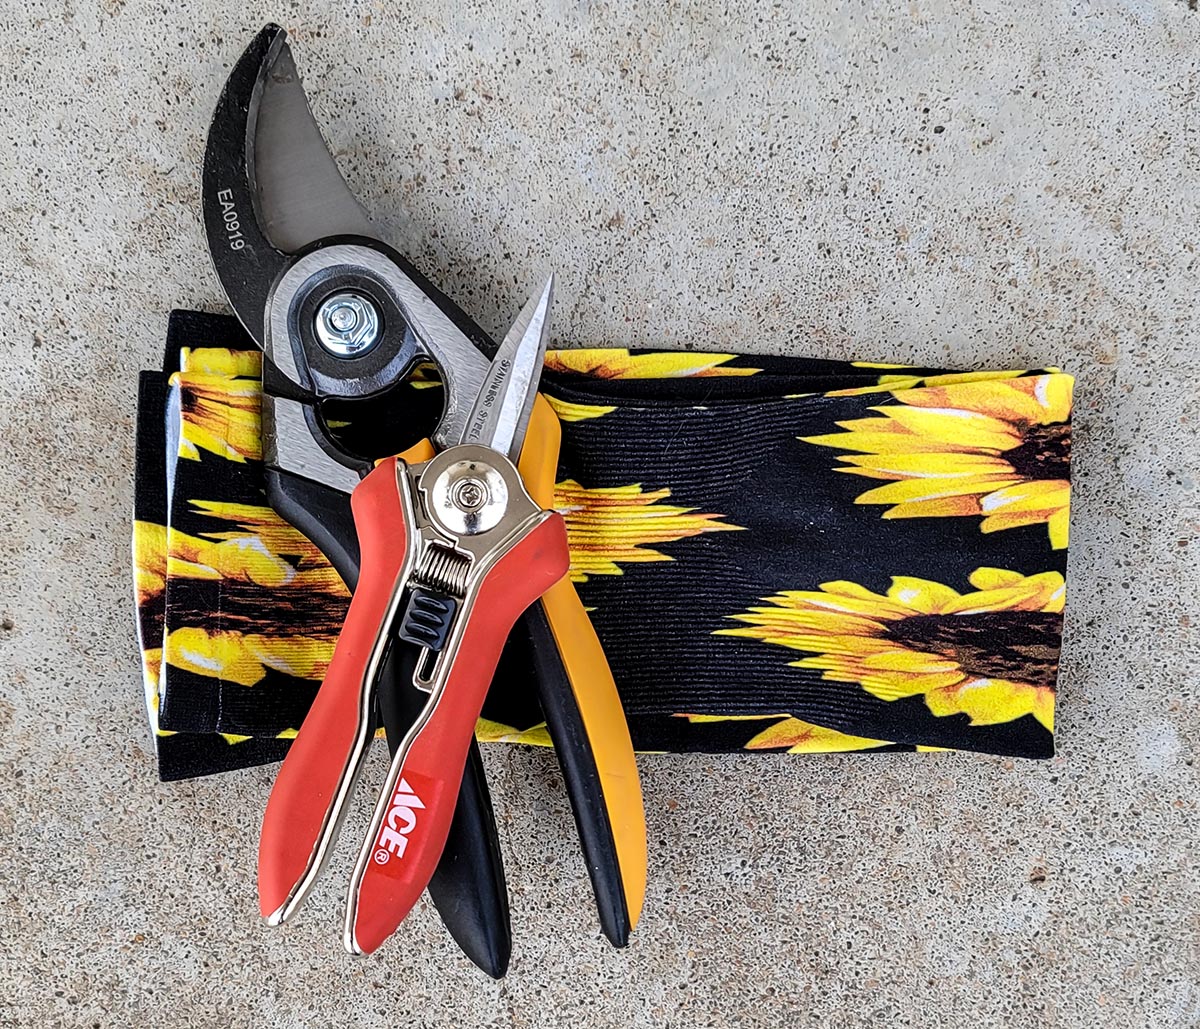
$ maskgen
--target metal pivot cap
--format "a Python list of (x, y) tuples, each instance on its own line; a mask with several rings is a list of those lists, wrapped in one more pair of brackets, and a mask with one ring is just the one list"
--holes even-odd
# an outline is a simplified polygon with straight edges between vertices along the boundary
[(314, 317), (314, 333), (321, 346), (335, 356), (345, 358), (361, 356), (373, 348), (380, 338), (380, 320), (378, 310), (370, 299), (356, 292), (344, 291), (332, 295), (322, 302)]
[(476, 535), (494, 528), (503, 518), (508, 506), (509, 491), (503, 475), (498, 469), (480, 460), (459, 460), (443, 469), (436, 475), (429, 492), (433, 516), (448, 530), (457, 535)]

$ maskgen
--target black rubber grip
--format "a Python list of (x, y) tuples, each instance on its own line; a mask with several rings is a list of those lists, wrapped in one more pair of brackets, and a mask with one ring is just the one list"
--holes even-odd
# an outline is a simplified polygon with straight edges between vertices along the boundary
[(602, 931), (615, 947), (624, 947), (628, 942), (631, 926), (620, 867), (600, 777), (589, 738), (542, 601), (537, 601), (523, 615), (523, 624), (529, 636), (539, 699), (572, 807), (585, 863), (591, 880)]
[[(506, 973), (511, 953), (511, 926), (507, 892), (494, 815), (477, 744), (472, 742), (446, 847), (428, 889), (431, 898), (445, 926), (464, 953), (487, 974), (498, 979)], [(322, 551), (351, 591), (357, 585), (360, 552), (348, 495), (303, 478), (268, 468), (266, 473), (268, 501), (275, 510)], [(377, 695), (390, 750), (397, 744), (423, 706), (427, 696), (410, 685), (412, 671), (398, 666), (416, 658), (410, 647), (392, 645), (377, 679)]]

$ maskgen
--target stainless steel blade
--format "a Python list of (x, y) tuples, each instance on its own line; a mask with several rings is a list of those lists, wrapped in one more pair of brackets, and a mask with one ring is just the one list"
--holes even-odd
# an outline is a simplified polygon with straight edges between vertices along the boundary
[(552, 301), (554, 278), (551, 274), (540, 293), (531, 297), (506, 335), (489, 369), (462, 436), (462, 443), (478, 443), (503, 453), (515, 462), (519, 456), (537, 392), (548, 338), (549, 314)]
[(343, 179), (311, 112), (289, 45), (284, 40), (276, 49), (261, 78), (257, 114), (250, 134), (247, 167), (254, 184), (259, 225), (274, 247), (286, 253), (294, 253), (315, 240), (328, 236), (351, 234), (374, 237), (375, 231), (366, 213)]

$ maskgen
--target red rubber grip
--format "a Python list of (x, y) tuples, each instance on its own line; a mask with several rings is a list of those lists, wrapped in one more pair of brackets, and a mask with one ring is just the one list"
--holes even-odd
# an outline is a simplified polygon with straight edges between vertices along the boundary
[(341, 783), (357, 774), (355, 750), (369, 743), (371, 683), (366, 681), (366, 671), (379, 629), (384, 622), (408, 547), (405, 518), (397, 481), (397, 458), (388, 458), (371, 471), (354, 490), (350, 500), (361, 550), (360, 577), (323, 683), (279, 771), (264, 814), (258, 857), (258, 886), (261, 912), (268, 918), (286, 904), (314, 861), (324, 828), (332, 819), (335, 833), (342, 811), (333, 809)]
[(371, 953), (393, 933), (425, 889), (442, 855), (455, 807), (469, 745), (505, 641), (519, 615), (568, 572), (569, 558), (564, 522), (556, 512), (527, 535), (486, 574), (470, 612), (456, 658), (437, 706), (406, 752), (386, 818), (373, 841), (354, 904), (354, 945), (363, 953)]

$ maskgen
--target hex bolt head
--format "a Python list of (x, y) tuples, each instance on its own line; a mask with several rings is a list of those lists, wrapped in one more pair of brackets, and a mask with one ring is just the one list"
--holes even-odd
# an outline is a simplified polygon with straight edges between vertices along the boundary
[(336, 357), (343, 358), (357, 357), (366, 353), (377, 343), (380, 336), (380, 322), (378, 310), (370, 299), (357, 292), (345, 291), (332, 295), (322, 302), (314, 316), (314, 333), (321, 346)]

